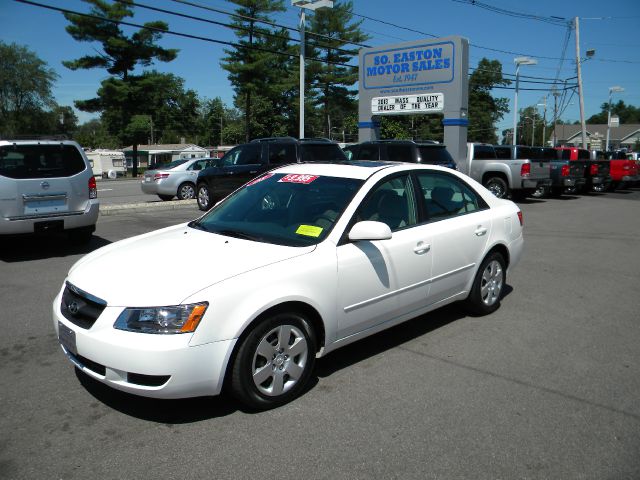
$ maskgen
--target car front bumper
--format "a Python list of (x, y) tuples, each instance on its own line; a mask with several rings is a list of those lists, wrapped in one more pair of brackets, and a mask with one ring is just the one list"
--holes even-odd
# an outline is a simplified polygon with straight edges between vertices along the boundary
[[(141, 396), (166, 399), (216, 395), (221, 391), (227, 364), (237, 339), (214, 342), (196, 346), (189, 345), (193, 334), (148, 334), (129, 332), (114, 329), (113, 324), (123, 308), (107, 306), (93, 325), (88, 330), (75, 325), (63, 316), (60, 309), (62, 290), (55, 299), (52, 308), (54, 327), (64, 353), (75, 366), (91, 377), (115, 389)], [(69, 336), (75, 339), (70, 346)]]

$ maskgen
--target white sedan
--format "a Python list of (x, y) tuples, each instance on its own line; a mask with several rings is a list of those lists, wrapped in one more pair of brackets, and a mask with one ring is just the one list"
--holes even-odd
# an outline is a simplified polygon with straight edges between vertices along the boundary
[[(71, 269), (53, 304), (53, 321), (63, 351), (79, 370), (116, 389), (148, 397), (177, 398), (219, 394), (224, 383), (238, 400), (255, 409), (266, 409), (288, 402), (303, 391), (312, 376), (315, 359), (352, 342), (460, 299), (476, 314), (489, 314), (499, 307), (508, 269), (518, 263), (523, 247), (522, 213), (513, 202), (496, 198), (477, 182), (451, 169), (425, 165), (365, 162), (350, 164), (295, 164), (271, 171), (240, 188), (197, 220), (107, 245), (82, 258)], [(178, 276), (184, 265), (193, 264), (194, 254), (199, 258), (195, 276)], [(140, 257), (162, 259), (139, 268)], [(158, 281), (168, 277), (181, 277), (179, 282)]]

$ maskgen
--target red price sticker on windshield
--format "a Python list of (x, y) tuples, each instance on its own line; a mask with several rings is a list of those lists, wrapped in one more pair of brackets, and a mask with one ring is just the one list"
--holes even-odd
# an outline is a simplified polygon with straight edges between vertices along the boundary
[(279, 182), (289, 183), (310, 184), (319, 177), (318, 175), (298, 174), (288, 174), (280, 179)]

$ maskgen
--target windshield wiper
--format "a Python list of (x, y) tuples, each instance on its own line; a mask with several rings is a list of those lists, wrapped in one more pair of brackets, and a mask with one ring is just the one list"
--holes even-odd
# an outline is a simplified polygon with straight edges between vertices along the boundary
[(254, 241), (262, 241), (257, 237), (253, 236), (240, 231), (234, 230), (221, 230), (214, 232), (216, 233), (227, 236), (242, 239)]

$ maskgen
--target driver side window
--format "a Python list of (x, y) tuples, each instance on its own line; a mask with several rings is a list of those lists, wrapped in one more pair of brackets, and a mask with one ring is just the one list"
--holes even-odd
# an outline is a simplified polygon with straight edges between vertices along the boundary
[(415, 225), (417, 222), (417, 211), (414, 199), (414, 192), (410, 176), (408, 175), (403, 175), (393, 178), (382, 183), (375, 187), (369, 194), (367, 198), (360, 207), (357, 216), (359, 221), (365, 220), (378, 221), (386, 224), (390, 227), (391, 231), (396, 231), (406, 227)]

